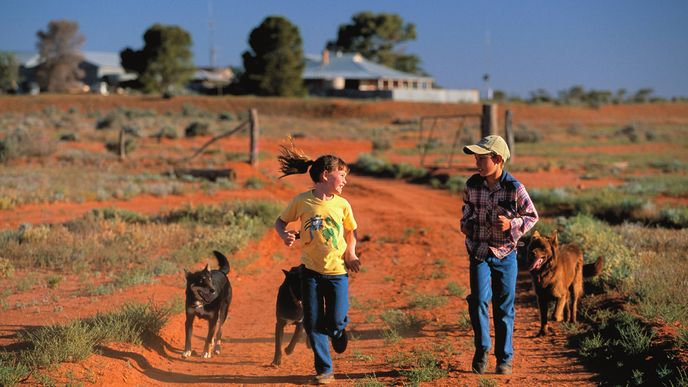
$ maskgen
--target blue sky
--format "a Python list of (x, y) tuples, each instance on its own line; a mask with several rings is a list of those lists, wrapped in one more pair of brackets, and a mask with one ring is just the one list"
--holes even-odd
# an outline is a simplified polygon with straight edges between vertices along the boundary
[[(418, 40), (404, 44), (403, 49), (420, 57), (422, 68), (436, 79), (437, 84), (446, 88), (484, 88), (482, 75), (490, 72), (492, 88), (506, 91), (510, 95), (528, 96), (531, 91), (542, 88), (554, 94), (577, 84), (587, 89), (626, 90), (630, 93), (644, 87), (654, 88), (656, 96), (688, 96), (688, 0), (521, 0), (515, 1), (461, 0), (308, 0), (212, 0), (217, 64), (241, 66), (241, 53), (248, 48), (248, 35), (267, 15), (285, 16), (300, 29), (306, 53), (319, 53), (328, 40), (334, 39), (339, 25), (350, 21), (353, 14), (362, 11), (398, 13), (405, 21), (416, 24)], [(50, 20), (63, 19), (77, 21), (86, 41), (82, 50), (118, 52), (127, 47), (141, 49), (143, 32), (154, 23), (179, 25), (192, 35), (194, 59), (198, 65), (209, 65), (209, 0), (0, 0), (0, 50), (34, 50), (37, 42), (36, 31), (46, 30)]]

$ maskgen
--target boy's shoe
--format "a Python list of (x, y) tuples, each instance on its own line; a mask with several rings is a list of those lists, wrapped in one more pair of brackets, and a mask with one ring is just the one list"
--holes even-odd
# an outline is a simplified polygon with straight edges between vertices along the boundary
[(314, 383), (318, 385), (323, 385), (331, 383), (335, 381), (334, 374), (331, 370), (330, 372), (319, 374), (314, 377)]
[(473, 358), (472, 365), (472, 372), (479, 374), (484, 374), (487, 369), (489, 357), (489, 352), (485, 352), (479, 353), (481, 352), (476, 351)]
[(512, 374), (513, 370), (513, 367), (511, 362), (499, 362), (496, 367), (496, 373), (499, 374), (503, 374), (507, 375)]
[(340, 336), (335, 338), (334, 336), (332, 339), (332, 346), (335, 352), (339, 354), (343, 353), (346, 349), (348, 344), (348, 336), (346, 331), (345, 329), (341, 331), (341, 335)]

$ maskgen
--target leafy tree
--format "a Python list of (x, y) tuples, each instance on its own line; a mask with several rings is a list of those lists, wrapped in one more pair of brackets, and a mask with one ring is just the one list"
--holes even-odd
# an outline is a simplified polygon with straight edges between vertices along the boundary
[(641, 88), (636, 92), (632, 98), (631, 98), (633, 102), (640, 103), (647, 103), (654, 91), (652, 88)]
[(338, 50), (346, 52), (356, 52), (373, 61), (398, 70), (410, 73), (422, 73), (419, 67), (420, 60), (416, 55), (404, 54), (397, 46), (404, 42), (416, 39), (415, 23), (407, 23), (397, 14), (361, 12), (353, 16), (350, 24), (340, 24), (336, 41), (330, 41), (326, 47), (330, 50)]
[(192, 62), (193, 58), (191, 51), (192, 39), (188, 32), (177, 26), (154, 24), (144, 34), (144, 47), (140, 50), (134, 50), (128, 47), (120, 52), (121, 64), (126, 70), (135, 72), (139, 75), (138, 79), (146, 91), (170, 93), (174, 86), (184, 85), (192, 76), (194, 69)]
[(14, 90), (17, 88), (19, 65), (13, 53), (5, 52), (0, 52), (0, 92), (10, 90)]
[(41, 89), (53, 92), (66, 92), (79, 85), (79, 80), (83, 78), (84, 74), (83, 70), (78, 67), (83, 58), (80, 47), (86, 39), (79, 31), (78, 23), (65, 20), (54, 20), (49, 22), (47, 31), (38, 31), (37, 36), (39, 40), (37, 44), (40, 57), (40, 63), (37, 70), (37, 80)]
[(260, 95), (285, 96), (301, 96), (305, 94), (305, 90), (302, 79), (304, 66), (302, 41), (298, 27), (294, 25), (286, 18), (279, 16), (269, 16), (257, 27), (250, 33), (249, 44), (252, 51), (246, 51), (242, 54), (244, 69), (240, 82), (245, 92)]

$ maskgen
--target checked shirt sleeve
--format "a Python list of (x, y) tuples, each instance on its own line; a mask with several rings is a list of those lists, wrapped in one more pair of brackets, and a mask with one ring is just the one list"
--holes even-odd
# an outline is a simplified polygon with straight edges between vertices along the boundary
[(519, 217), (513, 218), (511, 221), (511, 235), (515, 243), (536, 224), (539, 218), (535, 207), (524, 186), (520, 185), (517, 190), (516, 196), (517, 202), (517, 210)]

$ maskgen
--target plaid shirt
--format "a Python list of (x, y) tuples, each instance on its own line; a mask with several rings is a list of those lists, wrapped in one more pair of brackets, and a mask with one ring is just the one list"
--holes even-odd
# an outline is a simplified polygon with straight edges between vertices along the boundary
[[(538, 214), (524, 186), (510, 174), (504, 171), (496, 185), (491, 190), (487, 184), (486, 179), (477, 174), (468, 179), (464, 192), (461, 223), (462, 230), (466, 230), (466, 237), (465, 244), (470, 257), (479, 261), (484, 261), (491, 253), (500, 260), (517, 248), (516, 244), (521, 236), (530, 230), (538, 220)], [(499, 214), (511, 219), (511, 230), (501, 231), (498, 219)]]

